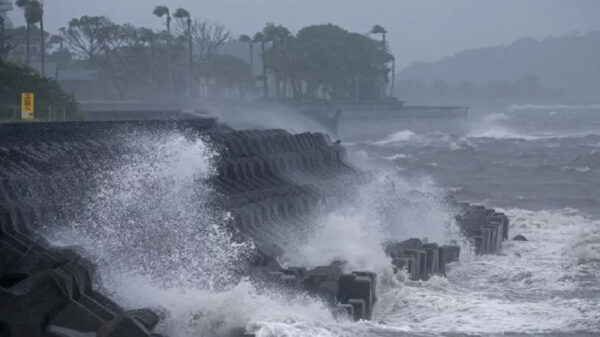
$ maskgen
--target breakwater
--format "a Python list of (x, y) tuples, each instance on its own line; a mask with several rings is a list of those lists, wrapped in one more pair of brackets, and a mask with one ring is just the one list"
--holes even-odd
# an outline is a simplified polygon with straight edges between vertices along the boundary
[[(344, 148), (318, 133), (291, 134), (282, 130), (237, 131), (217, 125), (213, 119), (187, 121), (135, 122), (51, 123), (2, 125), (0, 136), (0, 215), (1, 229), (0, 300), (5, 303), (0, 310), (0, 331), (7, 336), (76, 336), (87, 333), (103, 336), (149, 336), (161, 317), (150, 309), (126, 310), (94, 288), (94, 264), (84, 258), (86, 247), (55, 248), (44, 236), (47, 227), (69, 215), (69, 210), (80, 209), (93, 185), (91, 177), (100, 171), (110, 171), (112, 162), (117, 158), (135, 155), (136, 148), (127, 145), (128, 135), (175, 132), (189, 139), (202, 138), (213, 144), (220, 154), (214, 157), (216, 172), (208, 181), (217, 196), (214, 202), (231, 214), (221, 221), (236, 242), (251, 242), (253, 252), (242, 271), (260, 282), (279, 285), (291, 291), (307, 292), (325, 300), (336, 314), (358, 320), (371, 318), (377, 299), (377, 275), (371, 272), (346, 270), (342, 261), (316, 268), (282, 267), (278, 261), (281, 248), (307, 230), (305, 218), (314, 210), (327, 204), (334, 196), (333, 190), (346, 181), (360, 179), (362, 174), (347, 162)], [(414, 280), (426, 280), (433, 275), (444, 275), (446, 264), (456, 261), (460, 254), (458, 246), (444, 246), (415, 239), (387, 243), (386, 250), (397, 272), (406, 269)], [(454, 203), (462, 232), (473, 241), (479, 254), (498, 253), (508, 227), (507, 217), (483, 207)], [(131, 247), (145, 243), (131, 242)]]

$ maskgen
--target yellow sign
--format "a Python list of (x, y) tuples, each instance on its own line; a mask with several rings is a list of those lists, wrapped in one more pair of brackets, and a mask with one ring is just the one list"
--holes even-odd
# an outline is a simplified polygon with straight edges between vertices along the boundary
[(24, 120), (33, 120), (34, 118), (34, 94), (32, 93), (22, 93), (22, 103), (21, 118)]

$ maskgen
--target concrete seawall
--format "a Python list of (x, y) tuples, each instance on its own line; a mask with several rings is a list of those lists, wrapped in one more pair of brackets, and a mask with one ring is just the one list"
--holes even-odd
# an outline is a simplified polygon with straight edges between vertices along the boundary
[[(214, 120), (189, 120), (185, 121), (91, 122), (44, 123), (0, 125), (0, 304), (0, 336), (155, 336), (152, 331), (160, 320), (160, 316), (147, 309), (127, 311), (92, 287), (94, 264), (81, 257), (85, 247), (54, 248), (40, 233), (65, 207), (77, 207), (78, 199), (89, 187), (89, 174), (102, 169), (101, 161), (128, 155), (119, 135), (147, 132), (178, 132), (191, 138), (200, 137), (209, 141), (219, 152), (216, 162), (216, 174), (209, 180), (218, 195), (216, 202), (231, 213), (233, 217), (224, 223), (237, 241), (251, 241), (257, 246), (246, 270), (254, 279), (286, 287), (292, 291), (307, 292), (326, 300), (335, 314), (348, 316), (355, 320), (370, 319), (376, 302), (377, 275), (362, 271), (347, 272), (339, 262), (309, 270), (305, 268), (282, 268), (277, 261), (280, 248), (290, 242), (290, 230), (302, 230), (305, 225), (303, 218), (335, 196), (330, 192), (348, 180), (360, 179), (361, 173), (347, 162), (345, 149), (320, 133), (291, 134), (282, 130), (237, 131), (217, 125)], [(426, 280), (433, 275), (446, 275), (446, 264), (458, 260), (460, 247), (425, 243), (418, 239), (410, 239), (402, 242), (390, 242), (385, 247), (396, 271), (406, 269), (413, 280)], [(450, 201), (457, 210), (457, 220), (464, 235), (471, 239), (479, 254), (491, 254), (500, 252), (502, 241), (508, 237), (508, 219), (502, 214), (485, 208)]]

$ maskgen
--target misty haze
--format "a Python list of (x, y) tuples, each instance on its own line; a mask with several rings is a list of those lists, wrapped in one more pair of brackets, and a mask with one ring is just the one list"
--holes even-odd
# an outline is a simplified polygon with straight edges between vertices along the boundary
[(374, 0), (149, 1), (145, 0), (0, 0), (0, 337), (444, 337), (496, 336), (592, 337), (600, 334), (600, 2), (595, 0)]

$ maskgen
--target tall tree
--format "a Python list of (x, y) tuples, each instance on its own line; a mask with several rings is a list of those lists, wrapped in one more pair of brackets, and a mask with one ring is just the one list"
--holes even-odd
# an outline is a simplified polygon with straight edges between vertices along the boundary
[(107, 56), (103, 58), (99, 68), (99, 75), (112, 83), (119, 99), (124, 100), (128, 98), (133, 92), (149, 92), (149, 90), (141, 90), (139, 89), (152, 83), (153, 77), (153, 61), (149, 46), (153, 35), (151, 30), (144, 28), (137, 28), (130, 24), (126, 24), (116, 28), (109, 48), (110, 52)]
[(275, 86), (275, 95), (278, 100), (283, 97), (282, 93), (286, 94), (288, 81), (290, 56), (287, 52), (287, 45), (293, 38), (289, 30), (285, 27), (281, 25), (276, 25), (269, 22), (263, 30), (264, 41), (271, 43), (271, 48), (267, 54), (267, 66), (274, 72), (276, 88)]
[(45, 36), (44, 25), (43, 14), (44, 14), (43, 5), (44, 5), (43, 0), (40, 4), (40, 15), (39, 19), (40, 27), (40, 55), (41, 65), (42, 75), (44, 76), (46, 75), (45, 68)]
[(297, 87), (299, 82), (301, 90), (295, 89), (294, 94), (296, 98), (302, 97), (343, 100), (353, 99), (357, 100), (376, 99), (380, 94), (380, 84), (383, 69), (386, 77), (389, 70), (386, 65), (391, 61), (391, 55), (381, 53), (380, 42), (362, 34), (352, 33), (332, 24), (305, 27), (298, 32), (294, 39), (290, 39), (285, 46), (285, 54), (289, 63), (288, 68), (293, 76), (291, 80)]
[(396, 77), (395, 79), (396, 73), (396, 61), (395, 57), (392, 56), (392, 67), (391, 71), (392, 77), (391, 81), (390, 96), (393, 97), (394, 97), (395, 91), (395, 85)]
[(24, 15), (26, 23), (26, 30), (27, 28), (26, 37), (26, 45), (25, 49), (26, 53), (25, 62), (29, 67), (30, 59), (29, 55), (30, 53), (30, 22), (29, 22), (27, 13), (30, 5), (30, 0), (18, 0), (14, 3), (24, 11)]
[(217, 53), (220, 48), (231, 39), (231, 34), (224, 26), (217, 23), (213, 23), (207, 20), (201, 19), (194, 19), (191, 26), (192, 37), (199, 49), (197, 53), (201, 61), (205, 60)]
[(5, 22), (4, 18), (0, 16), (0, 58), (5, 57), (13, 47), (11, 43), (9, 42), (10, 40), (10, 36), (6, 34), (5, 23)]
[(42, 14), (41, 4), (36, 0), (17, 0), (16, 5), (24, 11), (24, 15), (26, 23), (27, 30), (26, 37), (26, 65), (29, 66), (30, 64), (30, 32), (31, 26), (40, 21)]
[(239, 37), (239, 41), (243, 43), (248, 43), (249, 47), (249, 53), (250, 59), (249, 57), (251, 69), (252, 68), (253, 68), (254, 61), (253, 60), (253, 41), (251, 37), (245, 34), (244, 34)]
[(269, 91), (267, 74), (266, 59), (266, 48), (265, 46), (266, 42), (263, 33), (259, 32), (258, 33), (257, 32), (252, 40), (256, 43), (260, 43), (261, 47), (262, 70), (263, 90), (264, 90), (263, 94), (265, 99), (268, 99), (269, 95)]
[(87, 60), (93, 62), (97, 56), (106, 50), (115, 34), (115, 25), (106, 16), (83, 16), (80, 18), (76, 18), (71, 20), (66, 28), (64, 27), (59, 30), (61, 38), (74, 54)]
[(154, 7), (153, 14), (159, 18), (166, 17), (166, 23), (168, 42), (167, 40), (168, 46), (167, 50), (168, 62), (168, 67), (169, 85), (173, 88), (173, 80), (172, 63), (171, 46), (172, 42), (171, 27), (171, 22), (172, 18), (171, 17), (169, 7), (162, 5)]
[[(187, 48), (193, 51), (191, 60), (193, 65), (191, 68), (192, 72), (192, 83), (194, 86), (192, 92), (197, 92), (195, 85), (200, 81), (204, 73), (198, 70), (211, 56), (215, 55), (224, 44), (230, 40), (231, 33), (222, 25), (198, 18), (191, 20), (177, 20), (174, 27), (175, 35), (184, 38), (187, 42), (193, 46), (194, 50)], [(175, 45), (172, 50), (178, 50), (180, 46)], [(180, 38), (179, 41), (184, 40)]]
[[(239, 41), (243, 43), (248, 43), (249, 47), (249, 52), (250, 72), (252, 76), (254, 73), (254, 68), (253, 45), (253, 41), (251, 37), (248, 35), (244, 34), (239, 37)], [(256, 90), (256, 85), (255, 81), (253, 81), (252, 85)], [(259, 95), (258, 91), (256, 95)]]
[(236, 91), (240, 97), (243, 97), (245, 89), (251, 79), (251, 70), (248, 62), (234, 56), (225, 54), (226, 55), (215, 54), (205, 60), (200, 67), (203, 76), (207, 78), (209, 83), (208, 90), (209, 96), (222, 95), (226, 95), (226, 91)]
[(380, 25), (374, 25), (371, 30), (370, 33), (373, 34), (381, 34), (382, 36), (382, 42), (384, 53), (386, 50), (386, 38), (387, 30), (383, 27)]
[(56, 63), (58, 68), (62, 68), (67, 67), (72, 60), (72, 56), (70, 51), (64, 47), (64, 40), (61, 36), (57, 35), (52, 35), (48, 41), (50, 45), (58, 45), (58, 49), (49, 55), (48, 58), (50, 61)]
[(188, 94), (191, 94), (192, 88), (193, 61), (193, 40), (191, 30), (192, 21), (191, 17), (190, 12), (182, 8), (178, 8), (175, 12), (173, 16), (179, 20), (184, 21), (185, 19), (186, 30), (185, 35), (187, 39), (188, 43), (188, 72), (187, 76), (188, 84)]
[[(374, 25), (369, 33), (374, 34), (381, 34), (382, 36), (382, 54), (386, 54), (387, 52), (386, 38), (387, 30), (383, 27), (380, 25)], [(381, 88), (381, 98), (386, 95), (385, 94), (385, 87), (384, 80), (385, 76), (383, 75), (382, 75)]]

